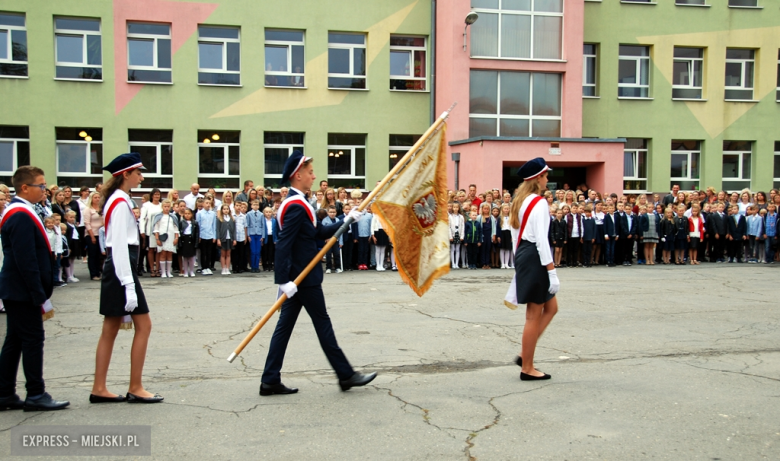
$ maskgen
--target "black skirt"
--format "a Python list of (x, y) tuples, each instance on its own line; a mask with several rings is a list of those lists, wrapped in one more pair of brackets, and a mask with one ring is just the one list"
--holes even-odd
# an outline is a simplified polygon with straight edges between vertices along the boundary
[(192, 257), (196, 255), (196, 251), (197, 247), (196, 243), (191, 235), (181, 235), (179, 241), (178, 250), (178, 254), (183, 257)]
[[(132, 269), (132, 274), (138, 301), (138, 306), (130, 313), (126, 312), (124, 308), (126, 303), (125, 288), (116, 276), (111, 249), (107, 247), (106, 251), (107, 255), (104, 264), (101, 282), (100, 303), (100, 314), (105, 316), (114, 317), (120, 317), (126, 315), (136, 315), (149, 313), (149, 309), (139, 280), (136, 271)], [(128, 249), (131, 269), (136, 268), (138, 264), (139, 247), (136, 245), (129, 245)]]
[(509, 230), (502, 230), (501, 233), (501, 249), (506, 250), (511, 250), (512, 248), (512, 238), (511, 231)]
[(515, 253), (516, 289), (518, 304), (525, 304), (529, 303), (540, 304), (544, 304), (555, 296), (549, 293), (549, 278), (546, 267), (542, 266), (536, 244), (525, 240), (522, 240)]
[(384, 230), (383, 229), (379, 229), (374, 232), (374, 236), (376, 240), (376, 241), (375, 245), (380, 246), (386, 246), (390, 243), (389, 240), (388, 236)]

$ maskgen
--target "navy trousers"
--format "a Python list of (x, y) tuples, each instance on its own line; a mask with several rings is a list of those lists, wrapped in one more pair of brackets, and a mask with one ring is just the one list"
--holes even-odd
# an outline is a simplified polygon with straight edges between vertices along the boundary
[(43, 377), (43, 349), (45, 336), (42, 317), (41, 307), (18, 301), (4, 300), (4, 304), (7, 314), (7, 332), (0, 356), (0, 397), (9, 397), (15, 394), (17, 374), (20, 359), (23, 359), (23, 366), (26, 382), (27, 396), (35, 396), (45, 393), (45, 387)]
[(299, 287), (297, 292), (294, 296), (283, 303), (279, 319), (272, 337), (263, 375), (261, 379), (264, 384), (277, 384), (281, 382), (280, 372), (282, 367), (286, 350), (289, 340), (302, 307), (304, 306), (311, 319), (321, 346), (331, 366), (337, 374), (339, 380), (349, 379), (355, 372), (337, 343), (335, 335), (326, 307), (321, 285), (309, 287)]

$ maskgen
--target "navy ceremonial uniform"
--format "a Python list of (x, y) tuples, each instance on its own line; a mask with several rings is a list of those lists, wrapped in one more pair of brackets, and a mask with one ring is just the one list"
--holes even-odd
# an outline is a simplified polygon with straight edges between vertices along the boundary
[[(316, 264), (312, 270), (299, 284), (297, 293), (282, 304), (280, 316), (271, 340), (262, 380), (266, 384), (277, 384), (281, 382), (280, 372), (289, 340), (301, 309), (303, 306), (311, 318), (322, 348), (339, 379), (343, 381), (353, 376), (355, 372), (337, 343), (331, 322), (327, 312), (322, 287), (323, 273), (321, 264)], [(318, 253), (316, 240), (326, 240), (333, 236), (342, 224), (341, 219), (331, 225), (324, 225), (317, 223), (314, 209), (306, 200), (302, 192), (291, 187), (288, 196), (280, 207), (278, 213), (279, 232), (275, 256), (275, 283), (281, 285), (295, 280)]]
[(1, 231), (4, 258), (2, 270), (0, 274), (0, 295), (7, 312), (7, 332), (0, 356), (0, 398), (13, 396), (15, 392), (18, 365), (22, 356), (28, 396), (37, 396), (46, 392), (43, 377), (43, 346), (45, 337), (41, 306), (51, 297), (53, 290), (52, 255), (43, 225), (36, 215), (31, 204), (17, 196), (11, 203), (29, 210), (7, 211)]

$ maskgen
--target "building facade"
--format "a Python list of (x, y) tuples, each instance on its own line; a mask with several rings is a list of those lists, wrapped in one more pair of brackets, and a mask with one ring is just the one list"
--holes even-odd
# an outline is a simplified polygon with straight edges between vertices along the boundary
[(667, 0), (655, 2), (635, 0), (584, 1), (584, 38), (585, 72), (583, 83), (583, 136), (627, 138), (623, 166), (623, 189), (627, 192), (646, 191), (667, 192), (675, 183), (685, 190), (713, 187), (717, 190), (736, 191), (747, 187), (754, 191), (780, 187), (780, 55), (780, 11), (776, 2), (768, 0)]
[(339, 1), (259, 2), (252, 0), (177, 1), (163, 0), (60, 0), (53, 2), (2, 0), (0, 4), (0, 92), (5, 110), (0, 111), (0, 181), (8, 182), (15, 167), (29, 162), (45, 169), (48, 183), (92, 186), (104, 178), (101, 168), (116, 155), (131, 150), (140, 152), (148, 169), (143, 187), (188, 189), (192, 182), (219, 189), (240, 189), (244, 179), (277, 187), (286, 158), (295, 148), (314, 158), (315, 174), (335, 186), (370, 188), (429, 126), (431, 115), (430, 60), (431, 3), (412, 0), (389, 0), (381, 2)]

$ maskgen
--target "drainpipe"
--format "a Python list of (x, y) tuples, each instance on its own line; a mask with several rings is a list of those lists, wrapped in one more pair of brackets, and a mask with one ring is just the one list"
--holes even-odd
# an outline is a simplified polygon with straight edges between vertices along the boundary
[(437, 118), (435, 113), (436, 109), (435, 103), (436, 101), (435, 95), (436, 91), (436, 20), (437, 16), (436, 11), (436, 0), (431, 0), (431, 36), (430, 40), (431, 46), (430, 61), (431, 65), (430, 67), (431, 71), (430, 73), (431, 77), (430, 92), (430, 124), (433, 124)]

